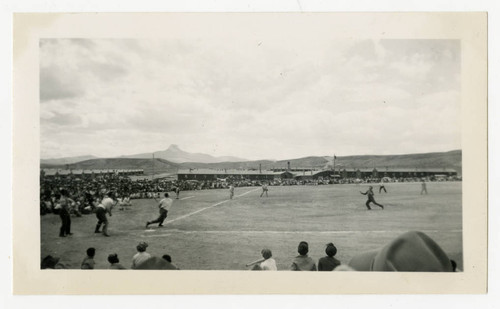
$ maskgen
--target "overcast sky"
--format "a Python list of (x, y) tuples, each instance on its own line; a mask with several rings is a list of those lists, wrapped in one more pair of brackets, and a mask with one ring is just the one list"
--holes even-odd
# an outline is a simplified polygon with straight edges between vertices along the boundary
[(204, 153), (216, 156), (234, 156), (250, 159), (287, 159), (307, 156), (420, 153), (460, 149), (460, 42), (455, 40), (322, 40), (316, 38), (292, 41), (242, 39), (236, 42), (217, 40), (173, 40), (45, 39), (40, 41), (40, 90), (41, 158), (53, 158), (84, 155), (108, 157), (164, 150), (172, 143), (186, 151)]

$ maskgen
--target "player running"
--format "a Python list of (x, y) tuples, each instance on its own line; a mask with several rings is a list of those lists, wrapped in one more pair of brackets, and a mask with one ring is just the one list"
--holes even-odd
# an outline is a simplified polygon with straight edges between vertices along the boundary
[(263, 183), (262, 188), (262, 192), (260, 196), (261, 198), (264, 194), (264, 192), (267, 198), (268, 196), (268, 188), (266, 183)]
[[(166, 193), (164, 194), (165, 198), (160, 201), (158, 205), (160, 214), (158, 218), (152, 221), (147, 221), (146, 227), (147, 229), (150, 224), (158, 223), (158, 227), (162, 227), (164, 221), (167, 217), (168, 212), (171, 207), (172, 207), (173, 201), (173, 200), (169, 198), (169, 195), (170, 194)], [(155, 201), (157, 201), (155, 197)]]
[(384, 206), (380, 204), (379, 204), (375, 201), (374, 196), (373, 188), (371, 185), (368, 190), (364, 193), (360, 191), (361, 194), (366, 195), (368, 196), (368, 200), (367, 200), (366, 204), (365, 204), (368, 210), (371, 210), (370, 203), (373, 203), (378, 206), (384, 209)]

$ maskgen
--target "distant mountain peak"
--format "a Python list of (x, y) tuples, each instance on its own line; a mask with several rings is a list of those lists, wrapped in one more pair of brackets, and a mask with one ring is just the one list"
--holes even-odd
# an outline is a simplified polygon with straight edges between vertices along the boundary
[(174, 155), (185, 154), (186, 152), (180, 149), (178, 145), (176, 144), (172, 144), (163, 152), (169, 153)]
[[(207, 163), (213, 163), (226, 162), (233, 161), (231, 162), (248, 161), (245, 159), (229, 156), (214, 157), (214, 156), (202, 153), (193, 153), (187, 152), (183, 150), (176, 144), (171, 144), (167, 149), (153, 152), (155, 158), (165, 159), (171, 162), (178, 163), (190, 162)], [(146, 158), (151, 157), (151, 153), (144, 153), (135, 155), (121, 156), (127, 158)]]

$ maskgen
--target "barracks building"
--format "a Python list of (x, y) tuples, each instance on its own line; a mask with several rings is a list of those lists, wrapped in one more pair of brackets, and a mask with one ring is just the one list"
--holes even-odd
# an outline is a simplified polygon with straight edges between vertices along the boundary
[(456, 170), (448, 168), (387, 168), (381, 169), (371, 168), (365, 168), (341, 169), (336, 172), (332, 170), (316, 170), (303, 168), (303, 169), (298, 168), (291, 170), (248, 170), (226, 169), (182, 169), (178, 171), (177, 176), (178, 180), (214, 181), (218, 179), (226, 179), (228, 178), (236, 180), (240, 179), (257, 180), (291, 179), (302, 180), (336, 178), (356, 178), (360, 179), (389, 177), (390, 178), (405, 178), (424, 177), (439, 176), (444, 177), (457, 176)]
[(339, 170), (340, 176), (342, 178), (357, 178), (361, 179), (370, 178), (381, 178), (385, 177), (394, 178), (409, 178), (420, 177), (443, 176), (441, 177), (457, 176), (457, 171), (453, 169), (447, 168), (387, 168), (379, 169), (375, 168), (371, 169), (364, 168), (358, 169), (343, 169)]
[(107, 175), (114, 174), (128, 176), (137, 175), (141, 175), (145, 172), (141, 169), (106, 169), (84, 170), (80, 169), (76, 170), (68, 169), (41, 169), (41, 175), (47, 177), (62, 177), (62, 178), (70, 176), (90, 176)]
[(214, 181), (218, 179), (225, 179), (229, 178), (235, 180), (243, 179), (254, 180), (273, 180), (278, 178), (283, 179), (294, 179), (294, 174), (288, 171), (281, 171), (259, 170), (248, 170), (226, 169), (180, 169), (177, 174), (177, 180)]

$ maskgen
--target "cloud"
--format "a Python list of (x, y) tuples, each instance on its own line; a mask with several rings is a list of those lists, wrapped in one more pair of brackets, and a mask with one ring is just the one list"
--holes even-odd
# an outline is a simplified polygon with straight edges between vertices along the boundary
[(62, 126), (79, 126), (82, 122), (82, 120), (80, 116), (72, 113), (60, 113), (54, 112), (53, 116), (49, 118), (45, 118), (44, 121), (49, 122), (55, 125)]
[(290, 40), (285, 37), (271, 42), (242, 37), (232, 41), (214, 40), (52, 39), (42, 40), (40, 46), (40, 82), (43, 153), (49, 156), (87, 155), (113, 156), (165, 149), (170, 144), (179, 144), (184, 150), (221, 155), (231, 155), (248, 158), (282, 158), (312, 155), (328, 155), (335, 151), (339, 154), (398, 153), (449, 150), (459, 145), (458, 99), (460, 95), (460, 45), (453, 41), (433, 40), (320, 40), (312, 38)]
[(70, 99), (82, 96), (85, 94), (85, 90), (78, 80), (74, 79), (65, 72), (57, 67), (40, 68), (40, 98), (41, 102), (52, 100)]

